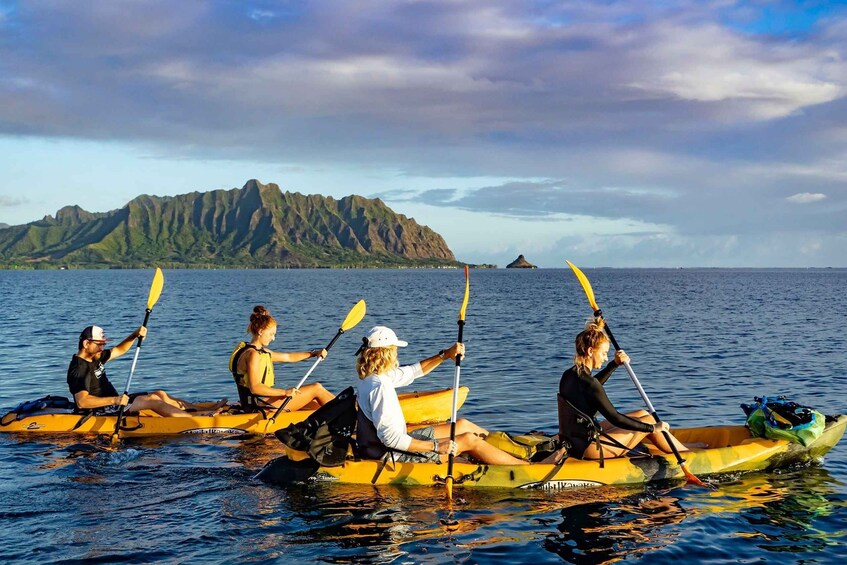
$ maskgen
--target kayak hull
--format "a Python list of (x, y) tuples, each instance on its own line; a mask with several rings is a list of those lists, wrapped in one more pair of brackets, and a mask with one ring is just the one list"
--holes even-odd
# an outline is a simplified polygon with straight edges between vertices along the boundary
[[(453, 469), (454, 484), (463, 487), (563, 489), (573, 489), (607, 485), (631, 485), (671, 479), (684, 479), (685, 475), (672, 454), (652, 453), (650, 457), (644, 456), (606, 459), (602, 468), (599, 461), (568, 459), (561, 465), (540, 464), (503, 466), (455, 462)], [(697, 476), (767, 470), (819, 459), (837, 444), (847, 427), (847, 416), (836, 416), (828, 423), (823, 435), (807, 446), (782, 440), (752, 437), (744, 426), (729, 426), (673, 430), (674, 434), (685, 443), (703, 442), (711, 446), (683, 453), (688, 469)], [(389, 485), (443, 485), (447, 465), (431, 463), (397, 463), (365, 460), (357, 461), (350, 460), (340, 467), (319, 467), (309, 460), (295, 462), (285, 456), (270, 462), (256, 477), (269, 482), (286, 485), (292, 479), (361, 484)], [(306, 472), (312, 464), (311, 473)]]
[[(196, 416), (180, 418), (163, 417), (144, 410), (139, 415), (126, 415), (120, 435), (124, 437), (154, 436), (188, 434), (270, 434), (291, 424), (305, 420), (314, 411), (308, 410), (299, 410), (292, 412), (283, 411), (273, 423), (258, 413), (244, 414), (230, 414), (224, 413), (213, 416)], [(0, 428), (0, 432), (35, 433), (111, 434), (115, 430), (116, 416), (92, 416), (77, 428), (73, 429), (82, 416), (62, 411), (27, 415)], [(451, 416), (453, 388), (435, 391), (415, 392), (398, 395), (408, 423), (414, 425), (437, 423), (447, 421)], [(459, 404), (463, 404), (469, 392), (468, 387), (460, 387)]]

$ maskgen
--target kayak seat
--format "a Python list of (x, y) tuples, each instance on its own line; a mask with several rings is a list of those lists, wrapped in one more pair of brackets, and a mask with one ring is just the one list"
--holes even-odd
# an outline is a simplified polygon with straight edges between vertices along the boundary
[(266, 401), (262, 398), (251, 393), (251, 391), (246, 387), (237, 382), (236, 382), (239, 398), (240, 409), (242, 413), (260, 413), (263, 419), (268, 419), (267, 410), (270, 409), (274, 409), (274, 406)]

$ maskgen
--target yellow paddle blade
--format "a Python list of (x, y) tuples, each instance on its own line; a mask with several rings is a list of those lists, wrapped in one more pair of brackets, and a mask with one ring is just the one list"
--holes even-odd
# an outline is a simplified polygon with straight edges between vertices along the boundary
[(147, 309), (151, 310), (158, 300), (163, 289), (164, 279), (161, 269), (157, 267), (150, 290), (147, 303)]
[(453, 478), (450, 476), (448, 476), (445, 482), (448, 501), (452, 501), (453, 497)]
[(366, 313), (366, 304), (364, 300), (359, 300), (349, 312), (341, 326), (342, 331), (346, 331), (357, 325), (362, 320)]
[(600, 310), (596, 303), (590, 282), (581, 270), (569, 261), (565, 262), (570, 266), (583, 288), (590, 304), (594, 311)]
[(464, 296), (462, 304), (459, 315), (459, 320), (464, 322), (467, 307), (469, 299), (469, 271), (468, 266), (464, 266), (464, 271), (466, 282)]

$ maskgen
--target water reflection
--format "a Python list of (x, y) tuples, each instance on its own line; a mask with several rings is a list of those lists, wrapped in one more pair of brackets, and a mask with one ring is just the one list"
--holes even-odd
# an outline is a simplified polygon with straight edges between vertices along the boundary
[(647, 492), (620, 500), (592, 502), (575, 508), (569, 508), (562, 511), (562, 521), (557, 528), (560, 533), (546, 538), (544, 544), (546, 549), (573, 563), (603, 563), (650, 552), (676, 542), (678, 534), (666, 527), (682, 522), (688, 514), (678, 498), (665, 493), (651, 493)]
[(759, 548), (774, 553), (802, 553), (824, 551), (834, 546), (843, 546), (847, 524), (843, 516), (845, 498), (838, 492), (844, 488), (824, 467), (810, 466), (781, 471), (777, 473), (748, 475), (739, 481), (723, 485), (721, 492), (722, 498), (718, 505), (705, 505), (699, 510), (704, 513), (738, 513), (738, 528), (732, 535), (751, 541)]

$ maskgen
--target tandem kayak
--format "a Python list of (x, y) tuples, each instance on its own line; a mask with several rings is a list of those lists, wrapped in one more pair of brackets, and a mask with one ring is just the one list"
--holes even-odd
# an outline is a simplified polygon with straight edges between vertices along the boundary
[[(649, 448), (650, 452), (618, 458), (606, 458), (603, 466), (597, 461), (568, 458), (558, 465), (542, 464), (500, 466), (455, 461), (453, 469), (454, 484), (466, 487), (485, 487), (531, 489), (572, 489), (610, 485), (631, 485), (671, 479), (684, 479), (685, 475), (672, 454), (665, 454)], [(823, 434), (807, 446), (793, 442), (752, 436), (745, 426), (726, 426), (674, 429), (674, 436), (686, 444), (703, 444), (707, 446), (683, 453), (688, 469), (699, 477), (718, 474), (768, 470), (819, 459), (836, 445), (843, 435), (847, 426), (847, 416), (828, 416)], [(443, 485), (447, 465), (434, 463), (398, 463), (369, 460), (347, 460), (343, 465), (335, 467), (320, 467), (310, 459), (294, 460), (299, 453), (293, 452), (291, 457), (281, 457), (270, 461), (256, 476), (262, 481), (284, 485), (296, 481), (314, 481), (384, 485)]]
[[(148, 411), (124, 416), (121, 432), (122, 437), (186, 434), (270, 434), (291, 424), (301, 422), (311, 414), (313, 410), (300, 410), (292, 412), (283, 411), (273, 423), (258, 413), (222, 413), (212, 416), (174, 417), (164, 417)], [(114, 432), (117, 415), (91, 416), (75, 429), (82, 416), (69, 410), (48, 409), (19, 416), (7, 424), (0, 426), (0, 432), (97, 434)], [(407, 393), (398, 395), (407, 422), (412, 425), (446, 422), (451, 416), (453, 388), (443, 390)], [(459, 405), (463, 404), (469, 392), (468, 387), (460, 387)]]

